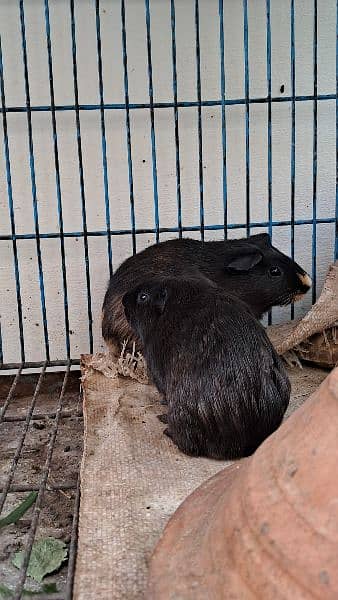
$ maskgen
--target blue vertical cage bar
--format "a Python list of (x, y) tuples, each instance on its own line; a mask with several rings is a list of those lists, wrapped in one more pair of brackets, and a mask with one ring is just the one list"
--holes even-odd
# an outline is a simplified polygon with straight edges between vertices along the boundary
[(19, 329), (20, 345), (21, 363), (25, 362), (24, 332), (23, 327), (23, 321), (20, 279), (16, 233), (12, 183), (9, 145), (7, 123), (6, 103), (5, 96), (4, 75), (1, 37), (0, 35), (0, 82), (1, 102), (3, 129), (4, 149), (6, 169), (8, 204), (11, 230), (15, 280), (18, 318)]
[(110, 214), (109, 186), (108, 181), (107, 158), (106, 130), (105, 123), (104, 94), (102, 62), (101, 37), (100, 8), (100, 0), (94, 0), (95, 4), (96, 24), (97, 55), (98, 63), (99, 94), (100, 100), (100, 111), (101, 133), (102, 157), (103, 176), (104, 188), (105, 209), (105, 213), (107, 233), (107, 244), (109, 273), (111, 277), (113, 272), (112, 265), (112, 246), (110, 230), (111, 229)]
[(219, 36), (220, 40), (219, 44), (220, 52), (220, 72), (221, 94), (222, 103), (221, 108), (222, 134), (222, 180), (223, 202), (223, 215), (224, 235), (224, 239), (227, 239), (228, 216), (227, 213), (227, 153), (226, 148), (227, 148), (226, 125), (225, 100), (226, 86), (225, 75), (224, 52), (224, 16), (223, 12), (224, 8), (223, 4), (223, 0), (219, 0)]
[(83, 233), (86, 277), (87, 293), (88, 324), (89, 340), (89, 344), (90, 352), (93, 353), (93, 333), (92, 310), (90, 275), (89, 257), (87, 227), (86, 204), (83, 165), (80, 119), (78, 85), (77, 68), (77, 57), (75, 21), (74, 0), (70, 0), (71, 35), (72, 43), (72, 52), (73, 74), (75, 105), (76, 125), (78, 156), (81, 198)]
[(272, 94), (272, 84), (271, 61), (271, 23), (270, 0), (266, 0), (266, 51), (267, 83), (267, 95), (268, 101), (267, 110), (268, 110), (267, 121), (268, 163), (268, 210), (269, 232), (271, 238), (273, 233), (272, 224), (272, 219), (273, 215), (272, 210), (272, 104), (271, 100)]
[[(290, 11), (290, 42), (291, 80), (291, 209), (290, 207), (291, 215), (291, 255), (294, 260), (295, 254), (295, 142), (296, 132), (295, 128), (296, 124), (295, 105), (295, 27), (295, 23), (294, 0), (291, 0)], [(294, 306), (292, 303), (291, 308), (291, 318), (294, 319)]]
[(135, 216), (134, 195), (133, 170), (131, 140), (130, 119), (129, 87), (128, 78), (128, 67), (127, 50), (126, 29), (125, 6), (125, 0), (121, 0), (121, 22), (122, 44), (123, 59), (124, 81), (125, 104), (126, 118), (126, 134), (127, 146), (128, 166), (129, 188), (130, 208), (131, 224), (132, 246), (133, 255), (136, 253), (136, 229)]
[(25, 20), (23, 0), (20, 0), (19, 5), (21, 31), (22, 53), (24, 72), (26, 103), (27, 126), (28, 130), (29, 156), (32, 196), (34, 221), (36, 240), (36, 246), (39, 276), (40, 294), (45, 345), (46, 359), (49, 362), (50, 358), (47, 317), (46, 309), (43, 270), (40, 239), (39, 222), (35, 171), (34, 148), (33, 143), (32, 116), (30, 106), (30, 92), (28, 70), (27, 48), (26, 43)]
[(157, 244), (160, 240), (160, 221), (158, 207), (158, 197), (157, 174), (156, 146), (155, 125), (154, 102), (153, 79), (153, 71), (151, 53), (150, 19), (150, 15), (149, 0), (145, 0), (146, 25), (147, 33), (147, 45), (148, 67), (148, 74), (150, 113), (151, 151), (151, 157), (153, 168), (153, 179), (154, 201), (155, 238)]
[(313, 191), (312, 214), (313, 221), (312, 230), (312, 302), (314, 303), (316, 299), (316, 271), (317, 235), (317, 115), (318, 111), (317, 100), (317, 50), (318, 26), (317, 21), (317, 0), (314, 0), (313, 8), (314, 12), (313, 39), (313, 93), (314, 97), (313, 106)]
[[(267, 109), (268, 112), (267, 117), (267, 131), (268, 153), (268, 212), (269, 234), (272, 240), (273, 227), (272, 226), (272, 219), (273, 215), (272, 210), (272, 104), (271, 100), (272, 94), (272, 84), (271, 61), (271, 11), (270, 0), (266, 0), (266, 61), (267, 93), (268, 102)], [(272, 311), (270, 310), (268, 314), (268, 325), (271, 325), (272, 321)]]
[(337, 0), (336, 7), (336, 203), (335, 226), (335, 259), (338, 260), (338, 0)]
[(246, 229), (247, 235), (250, 235), (251, 220), (250, 207), (250, 118), (249, 95), (250, 88), (249, 85), (249, 58), (248, 35), (248, 9), (247, 0), (243, 0), (243, 19), (244, 41), (244, 65), (245, 87), (245, 131), (246, 153)]
[(177, 218), (179, 238), (182, 238), (182, 210), (181, 187), (180, 149), (179, 142), (179, 129), (178, 108), (177, 104), (178, 100), (177, 89), (177, 72), (176, 49), (176, 28), (175, 5), (175, 0), (171, 0), (171, 30), (172, 52), (172, 67), (173, 87), (174, 109), (175, 139), (176, 165), (176, 185), (177, 207)]
[(195, 0), (195, 33), (196, 55), (196, 71), (197, 93), (198, 133), (198, 153), (199, 175), (199, 186), (200, 208), (200, 227), (201, 239), (204, 240), (204, 231), (205, 227), (204, 222), (204, 196), (203, 173), (203, 149), (202, 126), (201, 82), (201, 71), (200, 48), (200, 36), (199, 13), (199, 0)]
[(54, 157), (56, 184), (57, 203), (60, 238), (61, 265), (62, 271), (63, 292), (64, 304), (65, 333), (66, 339), (66, 349), (67, 359), (70, 359), (70, 331), (69, 322), (68, 297), (66, 263), (64, 234), (62, 201), (60, 175), (59, 155), (55, 107), (52, 53), (50, 23), (49, 8), (49, 4), (48, 0), (44, 0), (45, 8), (45, 22), (48, 62), (50, 92), (52, 124), (54, 151)]
[(2, 366), (3, 362), (3, 350), (2, 335), (1, 318), (0, 321), (0, 363)]

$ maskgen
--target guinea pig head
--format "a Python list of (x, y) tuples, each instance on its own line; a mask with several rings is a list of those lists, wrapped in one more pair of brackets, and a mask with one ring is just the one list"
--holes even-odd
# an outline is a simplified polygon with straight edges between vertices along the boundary
[(262, 314), (273, 306), (286, 305), (299, 299), (311, 288), (311, 280), (308, 274), (294, 261), (271, 244), (270, 236), (266, 233), (249, 237), (246, 244), (241, 245), (233, 256), (227, 257), (225, 267), (228, 274), (233, 281), (233, 289), (243, 288), (243, 300), (250, 300), (251, 306), (257, 307), (257, 312)]
[(124, 309), (126, 318), (130, 325), (141, 338), (155, 325), (158, 319), (164, 312), (168, 296), (168, 290), (164, 284), (158, 284), (144, 283), (133, 290), (127, 293), (123, 297), (122, 302)]

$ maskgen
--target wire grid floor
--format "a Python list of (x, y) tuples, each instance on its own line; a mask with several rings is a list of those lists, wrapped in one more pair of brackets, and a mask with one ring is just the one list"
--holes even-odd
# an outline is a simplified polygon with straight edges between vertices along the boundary
[[(39, 372), (34, 374), (34, 385), (24, 412), (21, 407), (15, 407), (16, 401), (20, 396), (20, 386), (25, 384), (25, 377), (26, 365), (21, 365), (14, 376), (8, 393), (0, 410), (0, 432), (7, 427), (17, 427), (19, 433), (14, 432), (15, 444), (10, 455), (5, 469), (4, 482), (0, 487), (0, 513), (7, 513), (6, 506), (6, 501), (12, 493), (37, 491), (38, 495), (31, 511), (30, 524), (23, 548), (25, 552), (23, 564), (17, 579), (13, 599), (18, 600), (23, 597), (24, 587), (27, 583), (27, 570), (32, 549), (38, 530), (41, 513), (46, 503), (45, 492), (58, 492), (63, 493), (71, 491), (74, 496), (74, 500), (70, 542), (68, 549), (68, 567), (66, 588), (64, 593), (45, 594), (36, 596), (42, 599), (52, 598), (56, 600), (71, 600), (72, 594), (75, 566), (80, 493), (78, 467), (72, 474), (71, 480), (66, 480), (67, 468), (61, 471), (61, 481), (53, 482), (53, 453), (56, 447), (56, 442), (63, 423), (75, 418), (82, 424), (82, 404), (78, 403), (77, 407), (64, 408), (73, 378), (70, 374), (73, 363), (69, 362), (64, 373), (54, 374), (62, 378), (55, 393), (49, 392), (48, 381), (49, 374), (47, 362), (42, 366)], [(45, 460), (41, 464), (40, 472), (34, 482), (22, 482), (23, 472), (16, 476), (27, 445), (29, 451), (30, 445), (27, 441), (28, 434), (36, 421), (44, 421), (47, 425), (47, 432)], [(37, 410), (39, 398), (44, 393), (48, 400), (51, 410)], [(72, 423), (66, 441), (72, 443)], [(66, 463), (68, 455), (64, 455), (64, 463)], [(77, 397), (81, 399), (78, 392)]]

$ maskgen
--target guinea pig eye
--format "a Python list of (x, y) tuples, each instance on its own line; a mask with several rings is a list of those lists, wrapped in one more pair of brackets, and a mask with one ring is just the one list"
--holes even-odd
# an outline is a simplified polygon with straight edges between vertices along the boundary
[(145, 292), (140, 292), (137, 299), (139, 303), (145, 303), (149, 299), (149, 295)]
[(280, 268), (277, 266), (272, 266), (269, 270), (271, 276), (276, 277), (281, 275), (282, 274)]

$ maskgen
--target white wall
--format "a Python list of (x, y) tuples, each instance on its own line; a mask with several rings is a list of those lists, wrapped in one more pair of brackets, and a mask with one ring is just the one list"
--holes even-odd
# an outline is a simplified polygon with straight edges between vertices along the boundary
[[(125, 114), (124, 110), (106, 110), (106, 119), (111, 229), (130, 228), (130, 216)], [(51, 116), (50, 112), (35, 112), (32, 117), (35, 164), (40, 232), (58, 232), (57, 206)], [(88, 230), (105, 230), (105, 212), (99, 111), (81, 111), (81, 126)], [(7, 113), (16, 228), (18, 234), (34, 232), (26, 114)], [(131, 110), (131, 125), (136, 224), (138, 228), (153, 228), (153, 190), (149, 109)], [(75, 116), (73, 111), (59, 111), (57, 117), (60, 168), (65, 231), (82, 231), (82, 226)], [(203, 108), (203, 164), (206, 225), (221, 224), (223, 220), (221, 106)], [(18, 247), (23, 305), (26, 360), (35, 361), (44, 359), (43, 333), (35, 240), (19, 240)], [(155, 110), (160, 225), (167, 228), (177, 226), (174, 127), (173, 108)], [(290, 219), (290, 163), (291, 107), (289, 102), (272, 104), (273, 220)], [(245, 223), (245, 106), (227, 106), (228, 215), (230, 223)], [(179, 113), (183, 226), (199, 225), (197, 108), (180, 108)], [(83, 241), (82, 237), (66, 239), (68, 285), (72, 355), (76, 357), (89, 349)], [(124, 103), (120, 4), (117, 0), (100, 0), (105, 103)], [(79, 90), (80, 104), (94, 104), (99, 102), (94, 0), (75, 0)], [(7, 106), (25, 106), (25, 96), (18, 1), (0, 0), (0, 17)], [(335, 209), (335, 100), (318, 101), (318, 218), (333, 218)], [(48, 70), (43, 0), (25, 0), (25, 9), (31, 105), (50, 105)], [(74, 104), (69, 3), (65, 0), (49, 0), (56, 104)], [(65, 345), (60, 248), (59, 239), (41, 240), (51, 355), (52, 360), (65, 358)], [(267, 105), (255, 104), (250, 106), (250, 168), (251, 219), (255, 221), (267, 221)], [(144, 0), (126, 0), (126, 12), (130, 102), (149, 103)], [(154, 93), (155, 102), (172, 101), (170, 0), (150, 0)], [(296, 219), (312, 219), (312, 163), (313, 107), (310, 101), (296, 103)], [(220, 99), (219, 25), (218, 0), (200, 0), (202, 100)], [(194, 0), (176, 0), (178, 95), (180, 101), (196, 100), (196, 80), (194, 10)], [(244, 98), (243, 12), (241, 0), (224, 0), (225, 56), (227, 98)], [(5, 363), (20, 361), (15, 284), (11, 242), (0, 241), (0, 280), (1, 322)], [(290, 1), (271, 0), (272, 62), (272, 94), (279, 97), (281, 84), (285, 86), (284, 96), (290, 95)], [(296, 67), (296, 94), (313, 94), (313, 1), (295, 0)], [(267, 93), (266, 70), (266, 29), (265, 0), (249, 0), (250, 97), (264, 97)], [(318, 0), (318, 94), (335, 93), (335, 0)], [(89, 244), (95, 350), (101, 346), (100, 325), (101, 306), (108, 276), (107, 242), (105, 237), (90, 237)], [(319, 289), (333, 256), (334, 224), (318, 225), (317, 270)], [(311, 270), (311, 225), (296, 226), (296, 259)], [(10, 234), (4, 153), (0, 151), (0, 235)], [(117, 236), (112, 238), (114, 267), (131, 253), (131, 236)], [(276, 227), (273, 240), (285, 252), (290, 252), (290, 232), (288, 227)], [(137, 250), (154, 242), (154, 234), (137, 235)], [(311, 303), (310, 295), (296, 310), (296, 315), (303, 313)], [(276, 319), (289, 318), (289, 309), (275, 311)], [(206, 232), (206, 239), (221, 237), (223, 232)], [(245, 236), (245, 230), (235, 230), (229, 236)], [(161, 240), (175, 235), (163, 234)]]

